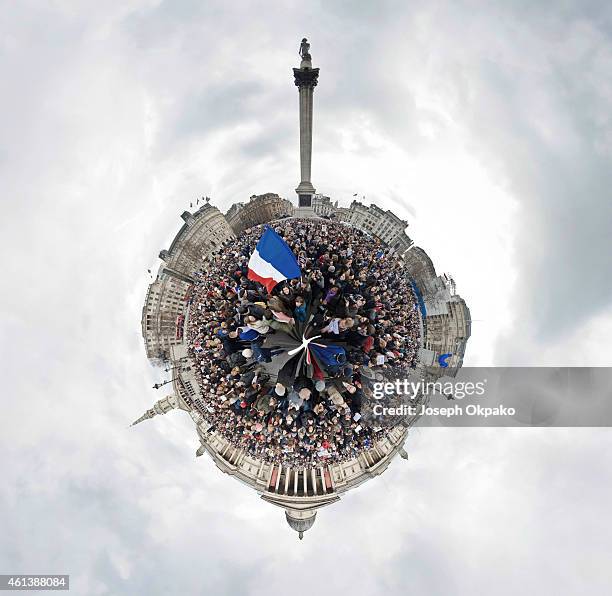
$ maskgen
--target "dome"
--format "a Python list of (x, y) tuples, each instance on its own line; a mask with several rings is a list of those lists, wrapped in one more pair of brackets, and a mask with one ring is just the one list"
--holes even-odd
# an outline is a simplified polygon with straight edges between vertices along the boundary
[(300, 541), (303, 537), (303, 533), (312, 527), (316, 518), (316, 511), (310, 510), (303, 511), (293, 510), (285, 510), (285, 513), (287, 522), (292, 529), (298, 532)]

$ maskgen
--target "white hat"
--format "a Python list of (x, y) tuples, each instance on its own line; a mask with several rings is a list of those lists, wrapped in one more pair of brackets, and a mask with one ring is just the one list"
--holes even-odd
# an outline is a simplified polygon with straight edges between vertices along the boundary
[(282, 396), (285, 394), (286, 388), (281, 383), (277, 383), (275, 387), (275, 393), (280, 396)]
[(320, 392), (324, 390), (325, 388), (325, 382), (322, 380), (317, 380), (314, 386), (316, 390)]
[(242, 355), (246, 358), (250, 358), (251, 357), (253, 353), (251, 349), (247, 348), (242, 351)]

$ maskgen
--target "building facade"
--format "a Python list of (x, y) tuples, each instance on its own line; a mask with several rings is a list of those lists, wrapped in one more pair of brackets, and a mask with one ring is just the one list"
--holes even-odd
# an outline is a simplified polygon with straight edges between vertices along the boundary
[(410, 276), (413, 281), (417, 286), (423, 295), (427, 295), (436, 291), (436, 281), (437, 275), (434, 264), (431, 259), (423, 249), (414, 245), (410, 250), (404, 253), (403, 258)]
[(193, 272), (203, 266), (205, 258), (229, 239), (236, 237), (219, 210), (207, 203), (194, 213), (184, 212), (181, 217), (185, 222), (174, 239), (169, 249), (160, 251), (159, 256), (163, 261), (156, 278), (148, 288), (142, 313), (141, 326), (147, 357), (157, 364), (168, 360), (171, 348), (182, 343), (184, 322), (193, 281)]
[(168, 360), (171, 348), (183, 342), (183, 323), (192, 286), (191, 282), (175, 276), (162, 268), (156, 279), (148, 288), (142, 314), (141, 326), (147, 357), (156, 363), (160, 363)]
[[(432, 261), (422, 248), (413, 246), (403, 255), (407, 273), (416, 296), (422, 319), (422, 344), (419, 354), (420, 364), (433, 376), (454, 375), (462, 365), (468, 340), (471, 334), (471, 315), (466, 303), (456, 292), (454, 280), (447, 275), (438, 276)], [(447, 366), (442, 366), (440, 357)]]
[(241, 216), (241, 212), (245, 205), (243, 202), (238, 202), (233, 204), (227, 212), (226, 212), (224, 217), (234, 233), (239, 235), (245, 227), (242, 225)]
[(236, 235), (253, 226), (265, 223), (279, 218), (292, 216), (294, 212), (294, 206), (289, 200), (285, 199), (274, 193), (266, 193), (262, 195), (252, 195), (248, 203), (238, 203), (232, 206), (225, 215), (225, 219), (233, 231)]
[(325, 196), (321, 194), (314, 194), (312, 198), (312, 207), (316, 215), (323, 217), (331, 217), (335, 212), (338, 206), (337, 200), (335, 203), (332, 203), (330, 197)]
[(371, 235), (379, 238), (402, 256), (413, 244), (412, 240), (406, 235), (405, 231), (408, 225), (407, 221), (402, 220), (389, 210), (384, 210), (373, 204), (367, 206), (358, 201), (353, 201), (349, 208), (335, 210), (337, 218)]
[(221, 212), (215, 207), (207, 203), (193, 214), (186, 211), (180, 216), (185, 222), (175, 237), (168, 249), (160, 251), (159, 256), (164, 262), (167, 269), (190, 278), (196, 270), (200, 268), (204, 259), (229, 239), (236, 236)]
[[(445, 299), (435, 303), (435, 309), (429, 310), (426, 320), (426, 330), (423, 347), (437, 355), (447, 354), (451, 355), (445, 361), (449, 368), (457, 368), (462, 366), (467, 342), (471, 334), (471, 320), (469, 308), (461, 296), (454, 294)], [(438, 364), (434, 359), (433, 366)]]

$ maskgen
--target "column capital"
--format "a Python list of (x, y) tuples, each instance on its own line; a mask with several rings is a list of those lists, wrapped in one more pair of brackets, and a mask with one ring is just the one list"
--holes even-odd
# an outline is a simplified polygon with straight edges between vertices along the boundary
[(299, 88), (313, 88), (317, 85), (319, 72), (319, 68), (293, 68), (294, 75), (295, 81), (295, 85)]

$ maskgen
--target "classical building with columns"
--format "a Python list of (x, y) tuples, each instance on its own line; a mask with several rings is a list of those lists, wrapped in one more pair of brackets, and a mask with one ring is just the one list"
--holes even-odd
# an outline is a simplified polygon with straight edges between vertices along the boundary
[(162, 250), (158, 255), (163, 262), (155, 279), (148, 288), (142, 312), (141, 326), (147, 357), (157, 364), (169, 359), (169, 349), (183, 342), (183, 325), (193, 280), (193, 273), (203, 265), (205, 258), (229, 239), (236, 237), (218, 208), (206, 203), (193, 214), (186, 211), (180, 216), (185, 221), (168, 249)]
[(225, 219), (236, 235), (253, 226), (268, 222), (275, 219), (292, 216), (294, 212), (294, 206), (289, 200), (282, 198), (277, 193), (266, 193), (261, 195), (252, 195), (248, 203), (237, 203), (232, 206), (225, 215)]
[(189, 278), (201, 265), (204, 259), (229, 239), (236, 236), (221, 212), (215, 207), (206, 202), (202, 207), (193, 213), (186, 211), (181, 214), (184, 223), (172, 242), (169, 248), (161, 251), (158, 256), (164, 261), (166, 269), (176, 272)]
[(398, 253), (402, 255), (412, 246), (413, 242), (405, 233), (408, 222), (399, 218), (390, 210), (384, 210), (372, 203), (368, 207), (355, 199), (348, 208), (334, 210), (337, 218), (371, 235), (379, 238)]
[(192, 286), (191, 281), (183, 279), (165, 271), (162, 267), (156, 279), (149, 286), (142, 312), (141, 326), (147, 357), (156, 363), (160, 363), (168, 360), (171, 348), (183, 342), (183, 323)]

